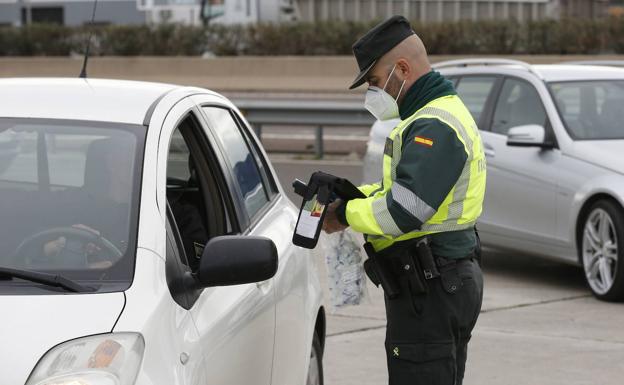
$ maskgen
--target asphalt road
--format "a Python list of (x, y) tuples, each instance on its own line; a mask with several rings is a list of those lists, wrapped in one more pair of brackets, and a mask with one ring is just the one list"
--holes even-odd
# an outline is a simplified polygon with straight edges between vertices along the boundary
[[(499, 385), (618, 385), (624, 383), (624, 304), (603, 303), (593, 298), (586, 287), (582, 271), (575, 267), (517, 254), (485, 249), (484, 256), (485, 293), (482, 312), (470, 343), (465, 385)], [(326, 385), (380, 385), (387, 382), (384, 346), (385, 316), (382, 292), (369, 284), (370, 304), (338, 310), (328, 317), (328, 332), (324, 361)], [(336, 161), (312, 162), (273, 157), (273, 163), (284, 186), (288, 187), (293, 178), (307, 179), (311, 171), (322, 170), (349, 178), (355, 183), (359, 183), (362, 163)], [(320, 277), (326, 276), (323, 258), (321, 254), (317, 258)]]

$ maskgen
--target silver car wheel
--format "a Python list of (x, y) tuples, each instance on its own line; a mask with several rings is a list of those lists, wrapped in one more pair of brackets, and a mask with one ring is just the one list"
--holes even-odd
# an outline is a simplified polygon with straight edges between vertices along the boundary
[(314, 345), (311, 350), (311, 354), (309, 367), (308, 372), (307, 385), (322, 385), (320, 380), (321, 376), (320, 372), (318, 352), (316, 350)]
[(600, 295), (604, 295), (610, 290), (614, 283), (618, 265), (618, 252), (617, 237), (613, 220), (609, 214), (603, 208), (596, 208), (589, 215), (586, 221), (583, 234), (582, 251), (584, 268), (588, 283), (593, 291)]

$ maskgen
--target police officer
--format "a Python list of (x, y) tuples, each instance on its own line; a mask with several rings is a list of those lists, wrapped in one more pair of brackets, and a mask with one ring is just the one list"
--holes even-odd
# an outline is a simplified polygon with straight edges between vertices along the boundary
[[(385, 294), (387, 322), (386, 349), (390, 385), (460, 385), (463, 380), (468, 344), (481, 307), (483, 286), (482, 275), (476, 256), (479, 250), (475, 224), (481, 212), (486, 180), (485, 159), (478, 130), (470, 113), (456, 93), (451, 82), (431, 69), (424, 45), (404, 17), (395, 16), (373, 28), (354, 44), (353, 49), (360, 71), (351, 88), (369, 83), (364, 106), (380, 121), (400, 117), (401, 121), (387, 138), (383, 158), (383, 180), (378, 183), (358, 187), (368, 198), (333, 203), (329, 208), (323, 227), (329, 233), (342, 230), (349, 226), (354, 230), (363, 233), (377, 256), (386, 263), (397, 290)], [(427, 253), (433, 262), (431, 267), (427, 262)]]

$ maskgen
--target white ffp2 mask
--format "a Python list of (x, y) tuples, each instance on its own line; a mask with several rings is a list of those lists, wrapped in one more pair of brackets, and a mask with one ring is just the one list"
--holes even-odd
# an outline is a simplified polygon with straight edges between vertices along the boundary
[[(386, 92), (385, 89), (397, 65), (395, 64), (385, 84), (383, 89), (373, 86), (369, 87), (366, 93), (364, 106), (377, 119), (382, 121), (400, 117), (399, 116), (399, 108), (396, 99)], [(397, 96), (397, 100), (401, 93), (405, 83), (405, 80), (404, 80)]]

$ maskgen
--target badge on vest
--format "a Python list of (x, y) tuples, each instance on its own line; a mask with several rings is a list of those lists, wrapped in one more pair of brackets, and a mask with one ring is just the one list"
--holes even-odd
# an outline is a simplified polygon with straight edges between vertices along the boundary
[(417, 136), (416, 136), (414, 140), (415, 144), (416, 143), (430, 147), (434, 146), (433, 145), (433, 140), (428, 138)]
[(393, 155), (393, 140), (389, 138), (386, 138), (386, 140), (384, 150), (384, 155), (388, 155), (390, 157), (394, 156)]

